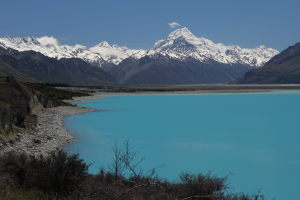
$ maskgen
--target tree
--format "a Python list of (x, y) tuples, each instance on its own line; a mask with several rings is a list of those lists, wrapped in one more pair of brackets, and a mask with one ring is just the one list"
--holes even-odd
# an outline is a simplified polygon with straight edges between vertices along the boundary
[(113, 173), (114, 173), (115, 181), (117, 181), (119, 177), (123, 175), (122, 172), (123, 174), (124, 165), (122, 161), (122, 152), (120, 148), (119, 147), (117, 142), (115, 142), (114, 146), (112, 150), (113, 150), (113, 163), (111, 167), (110, 167)]

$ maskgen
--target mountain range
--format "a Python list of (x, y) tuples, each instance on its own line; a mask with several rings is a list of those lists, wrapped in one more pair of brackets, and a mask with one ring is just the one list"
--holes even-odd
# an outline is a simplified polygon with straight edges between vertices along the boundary
[(242, 79), (238, 81), (238, 83), (247, 84), (300, 84), (300, 43), (298, 43), (289, 47), (283, 51), (279, 54), (275, 56), (262, 67), (260, 68), (251, 70), (245, 74), (245, 75)]
[(55, 84), (59, 84), (82, 85), (86, 86), (103, 85), (112, 85), (116, 83), (110, 75), (100, 68), (89, 64), (81, 59), (75, 58), (63, 58), (59, 59), (53, 58), (48, 57), (38, 52), (32, 51), (25, 51), (21, 52), (13, 49), (5, 49), (0, 46), (0, 76), (14, 76), (18, 81), (25, 82), (37, 82)]
[[(6, 37), (0, 38), (0, 47), (6, 50), (13, 49), (21, 52), (32, 51), (38, 52), (45, 56), (55, 59), (60, 63), (68, 62), (72, 59), (77, 61), (82, 60), (81, 66), (86, 62), (90, 69), (96, 70), (91, 66), (96, 66), (99, 70), (103, 70), (116, 82), (122, 84), (188, 84), (211, 83), (226, 83), (242, 77), (249, 70), (261, 67), (274, 56), (279, 53), (277, 50), (263, 46), (262, 45), (252, 49), (244, 48), (233, 45), (225, 45), (221, 43), (216, 43), (202, 37), (197, 37), (184, 27), (171, 32), (165, 39), (155, 42), (152, 48), (147, 50), (137, 49), (130, 49), (126, 47), (120, 47), (116, 45), (111, 45), (105, 41), (93, 47), (88, 47), (81, 45), (61, 45), (56, 38), (46, 36), (37, 38), (33, 37), (16, 38)], [(90, 84), (97, 84), (95, 82)]]

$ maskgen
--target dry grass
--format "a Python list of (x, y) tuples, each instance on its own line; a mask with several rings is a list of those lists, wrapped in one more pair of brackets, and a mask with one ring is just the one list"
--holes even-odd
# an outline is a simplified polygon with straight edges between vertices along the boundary
[(0, 183), (0, 200), (44, 200), (48, 199), (45, 195), (40, 192), (39, 192), (32, 190), (26, 190), (15, 188), (14, 188), (8, 184), (2, 183)]

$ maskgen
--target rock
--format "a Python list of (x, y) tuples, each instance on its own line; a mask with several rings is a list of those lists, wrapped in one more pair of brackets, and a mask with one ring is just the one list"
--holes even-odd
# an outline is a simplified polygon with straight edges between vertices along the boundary
[(5, 133), (12, 130), (13, 127), (30, 127), (34, 125), (37, 119), (34, 113), (38, 113), (44, 108), (48, 108), (57, 106), (66, 105), (65, 103), (48, 97), (34, 90), (31, 86), (23, 84), (18, 82), (12, 77), (0, 77), (0, 134)]
[(39, 139), (33, 139), (33, 142), (36, 144), (41, 144), (41, 140)]
[[(28, 155), (35, 156), (41, 156), (39, 155), (48, 156), (51, 152), (63, 149), (64, 145), (73, 141), (73, 138), (64, 126), (63, 117), (67, 115), (78, 114), (86, 112), (94, 111), (94, 110), (78, 107), (58, 107), (54, 108), (50, 108), (38, 113), (37, 114), (38, 123), (41, 125), (35, 129), (24, 129), (22, 133), (20, 133), (19, 141), (17, 141), (13, 144), (9, 144), (9, 143), (1, 148), (1, 152), (6, 152), (13, 151), (21, 153), (27, 152)], [(51, 121), (51, 124), (47, 123)]]

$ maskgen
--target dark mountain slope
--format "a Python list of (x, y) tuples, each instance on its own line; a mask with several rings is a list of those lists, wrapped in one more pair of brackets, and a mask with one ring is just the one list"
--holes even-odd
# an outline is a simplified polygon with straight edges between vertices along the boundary
[(293, 46), (291, 46), (279, 54), (275, 56), (261, 68), (259, 69), (252, 70), (245, 74), (245, 75), (238, 83), (249, 84), (253, 83), (260, 84), (300, 84), (300, 43), (298, 43)]
[(23, 82), (40, 82), (35, 79), (23, 73), (19, 72), (19, 71), (8, 64), (2, 61), (0, 61), (0, 76), (14, 76), (18, 81)]
[(88, 86), (93, 85), (109, 85), (114, 84), (113, 78), (107, 73), (98, 67), (93, 66), (87, 63), (80, 59), (74, 58), (67, 59), (67, 58), (58, 60), (54, 58), (47, 57), (40, 53), (32, 51), (28, 51), (20, 52), (12, 49), (8, 49), (0, 48), (0, 72), (2, 72), (2, 75), (12, 75), (16, 77), (20, 80), (23, 78), (24, 80), (32, 82), (36, 81), (46, 83), (53, 83), (77, 85), (84, 85)]
[(213, 83), (226, 83), (235, 80), (235, 79), (243, 76), (246, 72), (250, 70), (249, 66), (238, 64), (224, 64), (213, 61), (205, 62), (205, 63), (190, 57), (183, 60), (176, 59), (160, 55), (156, 55), (155, 57), (146, 56), (140, 59), (136, 60), (132, 58), (128, 58), (123, 61), (116, 67), (112, 68), (109, 72), (120, 84), (135, 84), (139, 85), (152, 84), (190, 84)]

